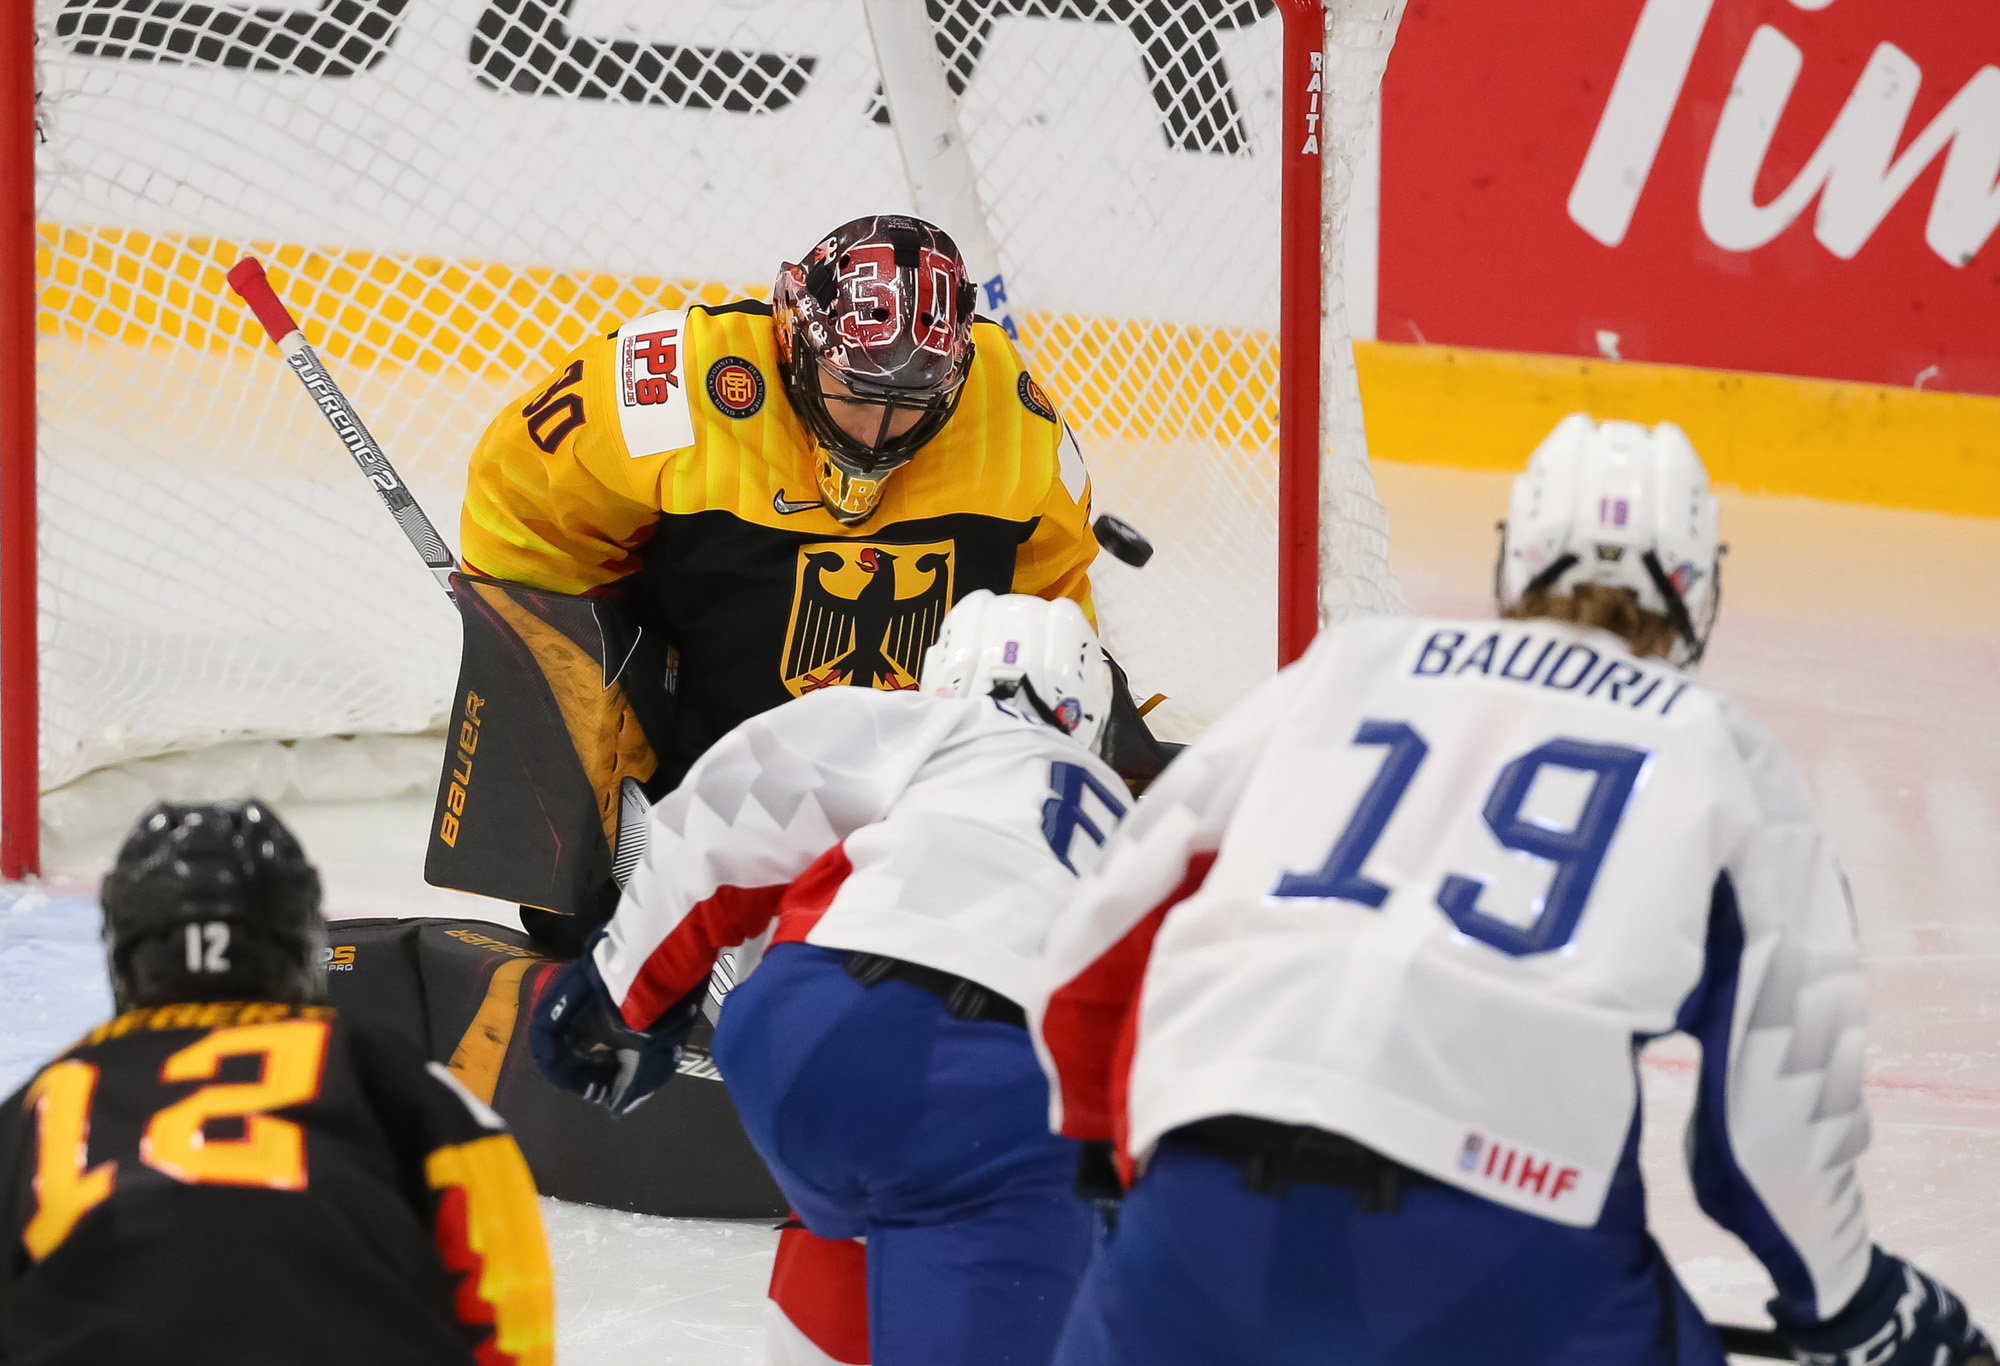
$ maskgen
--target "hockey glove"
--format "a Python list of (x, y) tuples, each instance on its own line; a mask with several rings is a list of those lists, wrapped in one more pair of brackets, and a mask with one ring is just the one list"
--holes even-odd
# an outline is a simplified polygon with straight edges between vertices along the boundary
[(1792, 1347), (1798, 1361), (1809, 1366), (1972, 1366), (1993, 1361), (1994, 1349), (1984, 1333), (1970, 1322), (1965, 1306), (1947, 1289), (1910, 1264), (1875, 1247), (1867, 1279), (1846, 1307), (1832, 1318), (1816, 1324), (1790, 1322), (1774, 1300), (1770, 1306), (1780, 1336)]
[(675, 1075), (680, 1053), (698, 1019), (707, 981), (666, 1011), (649, 1029), (635, 1030), (627, 1024), (611, 998), (594, 962), (594, 949), (601, 932), (586, 945), (581, 955), (559, 968), (536, 1004), (530, 1028), (531, 1050), (542, 1073), (553, 1085), (607, 1108), (616, 1117), (628, 1114)]

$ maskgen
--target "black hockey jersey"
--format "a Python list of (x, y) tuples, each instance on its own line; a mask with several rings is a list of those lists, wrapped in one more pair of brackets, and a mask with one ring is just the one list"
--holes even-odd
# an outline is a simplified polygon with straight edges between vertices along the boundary
[(0, 1266), (0, 1360), (12, 1365), (339, 1366), (453, 1363), (516, 1366), (553, 1360), (552, 1282), (532, 1178), (503, 1122), (439, 1064), (426, 1062), (399, 1039), (340, 1019), (333, 1008), (219, 1001), (131, 1010), (95, 1030), (0, 1106), (0, 1215), (10, 1239)]

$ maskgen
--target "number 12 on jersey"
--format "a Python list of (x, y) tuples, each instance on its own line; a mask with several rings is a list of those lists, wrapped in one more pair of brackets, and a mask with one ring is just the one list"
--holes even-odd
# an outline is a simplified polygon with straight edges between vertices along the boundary
[[(1485, 825), (1500, 846), (1551, 864), (1552, 876), (1525, 926), (1480, 908), (1486, 881), (1460, 873), (1446, 874), (1435, 894), (1435, 902), (1461, 932), (1514, 957), (1558, 950), (1572, 940), (1607, 850), (1650, 755), (1643, 749), (1563, 738), (1545, 742), (1506, 763), (1481, 807)], [(1429, 746), (1408, 723), (1363, 720), (1353, 740), (1354, 745), (1386, 747), (1384, 760), (1319, 869), (1285, 872), (1269, 893), (1277, 899), (1340, 900), (1379, 910), (1391, 892), (1387, 886), (1364, 875), (1362, 869), (1429, 752)], [(1564, 830), (1523, 814), (1523, 808), (1543, 771), (1552, 768), (1586, 775), (1591, 783), (1573, 827)]]

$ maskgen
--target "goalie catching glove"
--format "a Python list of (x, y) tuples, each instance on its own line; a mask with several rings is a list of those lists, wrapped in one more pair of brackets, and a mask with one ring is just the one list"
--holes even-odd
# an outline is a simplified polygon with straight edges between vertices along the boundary
[(632, 1029), (612, 1000), (595, 963), (594, 952), (603, 936), (601, 930), (586, 946), (582, 954), (559, 969), (537, 1002), (531, 1024), (530, 1046), (539, 1069), (551, 1083), (621, 1116), (628, 1114), (675, 1075), (680, 1054), (699, 1018), (707, 989), (706, 979), (645, 1029)]
[(1984, 1333), (1970, 1321), (1965, 1305), (1946, 1288), (1910, 1264), (1875, 1247), (1867, 1277), (1846, 1307), (1832, 1318), (1812, 1325), (1788, 1321), (1777, 1301), (1770, 1305), (1779, 1334), (1805, 1366), (1994, 1366), (1994, 1348)]

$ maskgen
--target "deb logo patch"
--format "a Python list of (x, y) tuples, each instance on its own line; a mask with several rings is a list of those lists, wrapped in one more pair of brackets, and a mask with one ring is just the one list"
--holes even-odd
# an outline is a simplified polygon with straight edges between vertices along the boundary
[(1022, 371), (1017, 379), (1017, 392), (1022, 405), (1030, 412), (1052, 423), (1058, 421), (1056, 410), (1044, 390), (1026, 372)]
[(887, 690), (915, 689), (924, 653), (935, 640), (951, 604), (955, 543), (948, 541), (914, 544), (833, 540), (800, 546), (794, 601), (782, 661), (783, 686), (794, 696), (839, 684)]
[(731, 355), (717, 360), (707, 371), (706, 388), (709, 399), (719, 411), (732, 418), (741, 419), (751, 417), (761, 409), (765, 399), (765, 381), (756, 367), (746, 359)]
[(670, 309), (627, 321), (615, 336), (615, 387), (621, 431), (629, 457), (639, 459), (683, 449), (694, 443), (691, 407), (686, 389), (687, 342), (685, 314)]

